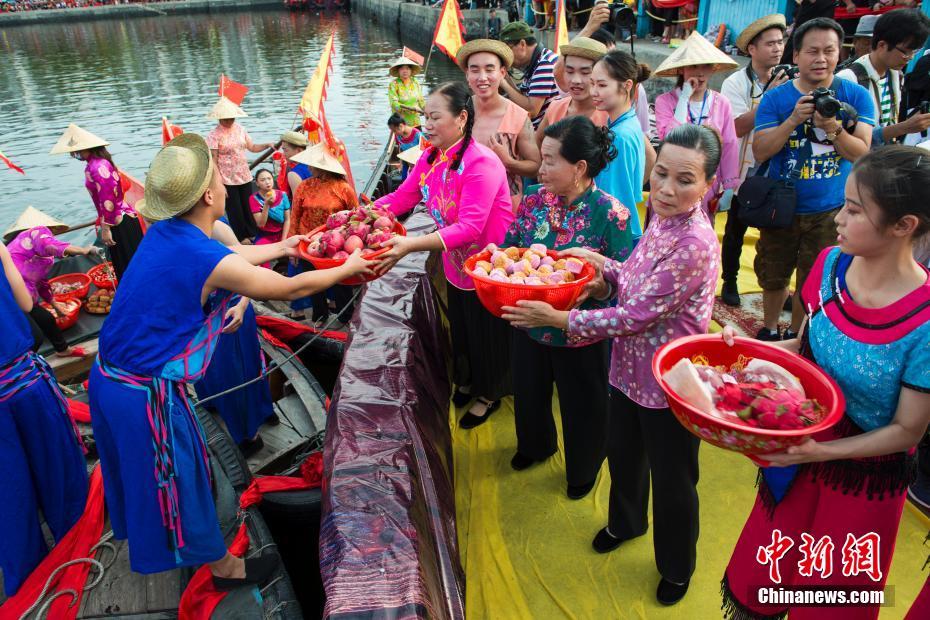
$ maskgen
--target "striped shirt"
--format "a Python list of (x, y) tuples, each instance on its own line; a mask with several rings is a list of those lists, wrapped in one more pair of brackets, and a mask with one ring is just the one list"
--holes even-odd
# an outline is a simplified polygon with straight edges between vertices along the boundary
[(889, 75), (892, 73), (888, 70), (883, 78), (878, 81), (878, 88), (880, 95), (880, 120), (879, 125), (883, 127), (889, 125), (894, 124), (895, 120), (893, 105), (891, 88), (889, 82)]
[(535, 97), (546, 98), (538, 114), (532, 118), (533, 128), (537, 128), (545, 114), (550, 102), (560, 95), (560, 91), (555, 81), (554, 74), (554, 66), (558, 58), (552, 51), (539, 45), (538, 49), (539, 53), (534, 55), (534, 59), (527, 68), (519, 88), (521, 93), (530, 98)]

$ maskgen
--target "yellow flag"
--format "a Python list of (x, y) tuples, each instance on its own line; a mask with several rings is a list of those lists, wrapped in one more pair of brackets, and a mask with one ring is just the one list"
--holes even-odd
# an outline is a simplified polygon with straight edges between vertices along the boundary
[(464, 44), (464, 32), (462, 15), (457, 0), (445, 0), (436, 27), (433, 39), (433, 44), (445, 53), (454, 61), (458, 51)]
[(313, 120), (317, 125), (321, 124), (321, 107), (326, 95), (326, 89), (332, 62), (334, 39), (334, 33), (332, 33), (324, 48), (319, 62), (305, 90), (300, 103), (300, 109), (304, 118)]
[(565, 11), (565, 0), (557, 0), (557, 15), (555, 39), (553, 52), (558, 55), (561, 46), (569, 43), (568, 29)]

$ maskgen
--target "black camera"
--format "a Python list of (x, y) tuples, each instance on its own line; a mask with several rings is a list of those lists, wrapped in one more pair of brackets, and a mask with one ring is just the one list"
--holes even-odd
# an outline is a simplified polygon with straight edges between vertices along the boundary
[(925, 114), (930, 113), (930, 101), (926, 100), (921, 100), (918, 105), (917, 108), (921, 114)]
[(772, 79), (775, 79), (780, 73), (784, 73), (788, 79), (796, 79), (799, 74), (799, 69), (797, 66), (789, 64), (781, 64), (774, 67), (771, 72)]
[(612, 32), (615, 38), (617, 43), (624, 41), (626, 37), (636, 32), (637, 20), (637, 16), (634, 10), (619, 0), (609, 0), (608, 4), (610, 11), (610, 17), (607, 25)]
[(837, 117), (843, 108), (843, 104), (836, 98), (834, 91), (824, 87), (820, 87), (811, 92), (815, 109), (822, 117)]

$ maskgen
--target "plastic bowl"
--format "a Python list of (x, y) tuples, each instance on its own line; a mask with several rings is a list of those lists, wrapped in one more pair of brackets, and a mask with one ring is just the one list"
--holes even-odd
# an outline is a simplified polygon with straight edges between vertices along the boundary
[[(345, 259), (338, 259), (314, 257), (310, 256), (307, 251), (308, 242), (301, 242), (297, 248), (301, 258), (313, 264), (316, 269), (327, 269), (340, 266), (345, 263)], [(348, 278), (340, 282), (340, 284), (347, 285), (358, 285), (375, 280), (383, 275), (374, 274), (372, 275), (359, 275)], [(364, 256), (368, 259), (374, 259), (389, 251), (390, 248), (386, 247), (371, 252)], [(406, 236), (406, 228), (399, 222), (395, 221), (394, 224), (393, 232), (401, 236)], [(309, 237), (326, 230), (325, 224), (312, 230), (306, 235)]]
[[(718, 333), (682, 337), (667, 344), (658, 350), (653, 359), (652, 368), (657, 381), (666, 395), (672, 412), (684, 427), (699, 438), (719, 447), (745, 454), (761, 465), (767, 464), (756, 455), (784, 452), (788, 447), (799, 444), (806, 438), (830, 428), (840, 420), (845, 411), (845, 400), (837, 384), (817, 366), (806, 359), (781, 348), (752, 339), (736, 337), (734, 346), (728, 346)], [(803, 429), (783, 430), (756, 428), (706, 414), (681, 399), (661, 377), (683, 358), (691, 359), (699, 355), (706, 357), (710, 365), (728, 367), (738, 361), (739, 357), (763, 359), (780, 365), (799, 379), (808, 397), (817, 400), (826, 410), (824, 417), (817, 423)]]
[[(82, 299), (87, 296), (91, 282), (91, 278), (87, 275), (83, 273), (70, 273), (53, 278), (49, 280), (49, 285), (52, 290), (54, 299), (61, 302), (71, 298)], [(76, 284), (80, 284), (79, 288), (68, 292), (58, 294), (54, 293), (54, 284)]]
[(115, 276), (115, 271), (112, 277), (106, 274), (107, 266), (112, 270), (112, 262), (105, 262), (91, 268), (87, 271), (87, 275), (98, 289), (115, 289), (118, 281)]
[[(464, 266), (465, 273), (472, 278), (479, 299), (488, 311), (498, 317), (502, 316), (502, 306), (515, 306), (517, 301), (522, 300), (542, 301), (548, 303), (557, 310), (568, 310), (572, 308), (586, 283), (592, 279), (596, 272), (594, 267), (586, 262), (580, 275), (571, 282), (559, 284), (531, 285), (497, 281), (485, 276), (474, 274), (474, 268), (478, 261), (489, 261), (491, 253), (485, 250), (466, 259)], [(559, 259), (558, 252), (547, 249), (547, 254), (555, 259)], [(522, 255), (526, 248), (519, 248)]]
[[(82, 304), (80, 299), (72, 297), (67, 297), (62, 299), (57, 298), (54, 300), (64, 303), (72, 302), (76, 304), (74, 308), (69, 314), (64, 317), (57, 317), (55, 320), (58, 327), (62, 332), (74, 326), (78, 321)], [(44, 301), (39, 304), (54, 316), (54, 310), (52, 306)]]

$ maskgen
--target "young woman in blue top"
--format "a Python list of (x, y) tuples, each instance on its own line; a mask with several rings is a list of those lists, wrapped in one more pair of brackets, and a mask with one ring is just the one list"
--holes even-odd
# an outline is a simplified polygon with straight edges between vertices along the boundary
[(600, 189), (612, 196), (629, 209), (631, 214), (630, 225), (634, 239), (638, 239), (643, 233), (636, 206), (642, 201), (642, 189), (646, 174), (646, 140), (637, 118), (633, 98), (638, 83), (647, 79), (652, 71), (648, 66), (636, 62), (635, 58), (626, 52), (614, 49), (609, 52), (595, 64), (592, 76), (592, 98), (597, 109), (607, 111), (609, 118), (608, 127), (613, 134), (613, 143), (618, 155), (597, 175), (595, 182)]
[[(776, 467), (763, 468), (757, 500), (738, 541), (723, 580), (725, 615), (738, 618), (771, 617), (788, 612), (792, 618), (877, 618), (879, 606), (799, 607), (759, 603), (754, 594), (760, 586), (803, 588), (883, 589), (888, 576), (907, 487), (913, 476), (913, 450), (930, 424), (930, 272), (913, 258), (914, 241), (930, 233), (930, 210), (925, 191), (930, 184), (930, 157), (916, 147), (888, 146), (866, 154), (856, 162), (845, 184), (845, 203), (836, 216), (838, 246), (822, 250), (800, 292), (809, 317), (802, 338), (776, 343), (810, 358), (837, 382), (846, 399), (845, 417), (836, 425), (784, 453), (764, 456)], [(830, 536), (838, 557), (861, 556), (870, 563), (860, 571), (841, 570), (838, 561), (831, 575), (799, 569), (804, 533), (812, 536), (811, 545)], [(795, 543), (780, 562), (781, 584), (773, 584), (769, 576), (769, 563), (758, 562), (758, 549), (772, 546), (775, 529)], [(728, 327), (723, 336), (732, 343), (732, 329)]]
[[(547, 459), (557, 452), (557, 433), (552, 414), (552, 384), (557, 385), (560, 401), (569, 499), (582, 499), (592, 489), (606, 454), (607, 434), (609, 340), (568, 337), (564, 330), (549, 327), (514, 330), (512, 349), (512, 362), (517, 450), (511, 461), (512, 468), (519, 471)], [(584, 247), (617, 261), (626, 260), (633, 248), (630, 209), (596, 186), (594, 179), (616, 155), (611, 136), (605, 128), (597, 128), (586, 116), (571, 116), (545, 128), (541, 149), (542, 159), (539, 175), (542, 185), (529, 187), (502, 245), (526, 248), (533, 244), (543, 244), (551, 250)], [(591, 298), (581, 308), (602, 308), (609, 304)]]
[(67, 533), (83, 513), (88, 486), (88, 482), (80, 438), (68, 415), (66, 402), (46, 361), (31, 351), (33, 336), (26, 317), (33, 304), (32, 298), (6, 247), (0, 242), (0, 262), (3, 274), (0, 278), (0, 390), (0, 530), (0, 564), (6, 596), (12, 596), (48, 552), (39, 517), (40, 508), (56, 542)]
[(215, 587), (225, 589), (262, 582), (273, 572), (277, 558), (267, 554), (244, 561), (228, 553), (217, 520), (211, 492), (211, 474), (205, 441), (188, 398), (187, 385), (203, 377), (220, 336), (226, 311), (235, 294), (261, 299), (291, 299), (321, 291), (352, 275), (369, 272), (373, 264), (355, 252), (343, 266), (287, 278), (257, 265), (293, 253), (299, 237), (269, 245), (227, 247), (210, 237), (225, 208), (225, 190), (206, 142), (199, 135), (185, 133), (166, 144), (153, 160), (146, 179), (145, 200), (138, 205), (139, 212), (153, 223), (121, 282), (110, 314), (100, 334), (100, 353), (90, 375), (90, 406), (110, 518), (116, 539), (129, 539), (131, 568), (136, 572), (150, 573), (209, 563)]

